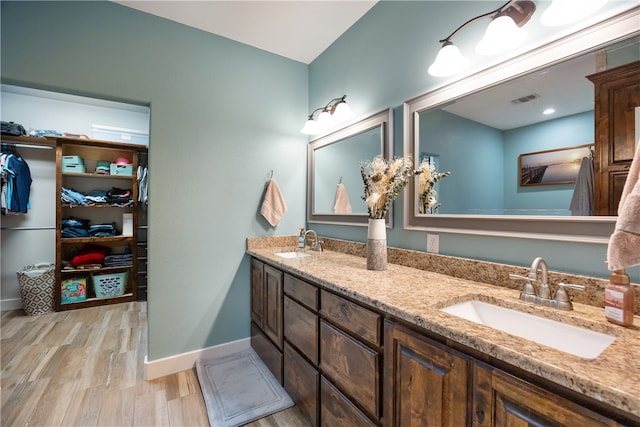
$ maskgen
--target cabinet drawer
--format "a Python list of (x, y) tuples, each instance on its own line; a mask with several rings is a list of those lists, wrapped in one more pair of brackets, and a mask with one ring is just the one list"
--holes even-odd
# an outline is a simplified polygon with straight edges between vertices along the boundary
[(284, 348), (284, 387), (287, 392), (303, 414), (308, 418), (310, 425), (314, 427), (318, 425), (319, 372), (315, 369), (286, 342)]
[(318, 295), (319, 289), (315, 286), (287, 274), (284, 274), (284, 292), (292, 298), (306, 306), (314, 310), (318, 310)]
[(380, 355), (368, 347), (335, 328), (321, 319), (320, 336), (320, 369), (332, 382), (350, 398), (358, 403), (375, 418), (380, 418), (380, 394), (379, 375)]
[(367, 309), (338, 296), (323, 290), (321, 293), (321, 313), (333, 322), (337, 324), (343, 329), (350, 332), (356, 336), (360, 337), (379, 347), (381, 346), (381, 316)]
[(257, 328), (253, 322), (251, 324), (251, 346), (268, 368), (274, 376), (279, 382), (281, 385), (283, 382), (283, 356), (265, 335)]
[(318, 316), (310, 311), (287, 296), (284, 296), (284, 336), (316, 366), (318, 362)]
[(321, 425), (327, 427), (375, 427), (376, 425), (331, 384), (326, 378), (322, 377), (321, 382)]

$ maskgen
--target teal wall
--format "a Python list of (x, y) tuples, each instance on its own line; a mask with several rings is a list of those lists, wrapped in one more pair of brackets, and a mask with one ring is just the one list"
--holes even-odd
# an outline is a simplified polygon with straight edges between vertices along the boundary
[[(305, 220), (306, 138), (298, 132), (308, 112), (308, 66), (282, 57), (109, 2), (1, 2), (1, 82), (109, 99), (151, 105), (150, 150), (149, 320), (148, 359), (153, 360), (243, 338), (249, 337), (249, 262), (244, 250), (246, 236), (296, 233)], [(258, 213), (264, 184), (272, 169), (290, 209), (275, 231)]]
[[(310, 108), (314, 108), (341, 94), (347, 94), (352, 111), (364, 114), (390, 107), (394, 109), (395, 153), (402, 154), (402, 102), (454, 81), (455, 77), (446, 79), (430, 77), (426, 72), (440, 47), (438, 40), (448, 35), (466, 19), (479, 15), (505, 3), (500, 1), (381, 1), (309, 65), (309, 86)], [(440, 253), (463, 257), (529, 266), (535, 257), (542, 256), (547, 259), (550, 269), (604, 277), (609, 274), (604, 263), (606, 256), (606, 245), (591, 244), (448, 234), (440, 234)], [(394, 228), (388, 232), (388, 243), (393, 246), (426, 251), (426, 233), (403, 230), (402, 194), (394, 204)], [(456, 37), (456, 45), (467, 53), (473, 65), (471, 72), (485, 68), (506, 58), (479, 57), (473, 53), (473, 40), (477, 41), (486, 25), (470, 25)], [(366, 229), (362, 227), (338, 226), (313, 224), (321, 235), (366, 242)], [(535, 25), (528, 25), (529, 37), (524, 50), (552, 40), (568, 30), (564, 27), (535, 30)], [(631, 7), (638, 4), (633, 1), (608, 2), (606, 8)], [(548, 2), (538, 2), (538, 9), (531, 20), (538, 20)], [(640, 268), (636, 267), (628, 270), (634, 282), (640, 281)]]
[(437, 183), (438, 202), (443, 204), (437, 212), (441, 214), (500, 214), (504, 207), (504, 172), (503, 168), (492, 166), (495, 161), (504, 157), (504, 144), (502, 131), (439, 109), (433, 109), (420, 113), (420, 152), (439, 156), (438, 172), (451, 172), (451, 174)]

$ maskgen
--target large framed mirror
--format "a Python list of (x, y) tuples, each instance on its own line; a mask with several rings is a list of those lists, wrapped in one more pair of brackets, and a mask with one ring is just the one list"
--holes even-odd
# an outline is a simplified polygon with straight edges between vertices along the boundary
[[(363, 193), (363, 185), (360, 169), (361, 162), (382, 154), (387, 159), (392, 158), (392, 109), (386, 109), (330, 134), (311, 141), (308, 146), (307, 211), (307, 222), (314, 223), (366, 226), (368, 222), (368, 210), (361, 197)], [(387, 228), (392, 226), (392, 213), (387, 214)]]
[[(616, 218), (611, 216), (589, 216), (571, 207), (581, 158), (590, 155), (590, 145), (594, 143), (594, 85), (585, 77), (598, 71), (597, 63), (611, 50), (617, 50), (627, 63), (640, 60), (640, 29), (637, 24), (640, 14), (637, 8), (449, 85), (404, 102), (404, 151), (415, 159), (417, 168), (423, 160), (433, 164), (437, 172), (451, 172), (435, 184), (438, 210), (433, 212), (420, 203), (420, 184), (418, 179), (409, 186), (404, 209), (404, 228), (440, 232), (487, 235), (606, 244), (613, 230)], [(564, 156), (562, 163), (574, 152), (581, 156), (570, 164), (575, 171), (572, 178), (527, 185), (523, 185), (523, 160), (541, 160), (545, 167), (559, 162), (545, 157)], [(546, 105), (556, 107), (557, 115), (541, 119), (539, 114)]]

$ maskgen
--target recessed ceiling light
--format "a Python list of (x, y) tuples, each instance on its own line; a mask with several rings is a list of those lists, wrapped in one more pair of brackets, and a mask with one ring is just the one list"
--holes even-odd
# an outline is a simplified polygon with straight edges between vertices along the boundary
[(555, 109), (553, 108), (548, 108), (543, 111), (544, 116), (545, 115), (549, 115), (555, 113)]

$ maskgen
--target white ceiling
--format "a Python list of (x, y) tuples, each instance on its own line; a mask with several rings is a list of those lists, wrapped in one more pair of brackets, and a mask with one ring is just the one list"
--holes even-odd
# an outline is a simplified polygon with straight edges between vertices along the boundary
[(281, 1), (265, 0), (233, 0), (227, 1), (217, 0), (193, 1), (185, 0), (153, 1), (131, 0), (113, 0), (117, 3), (246, 44), (304, 63), (309, 64), (369, 10), (376, 4), (377, 0), (285, 0)]

